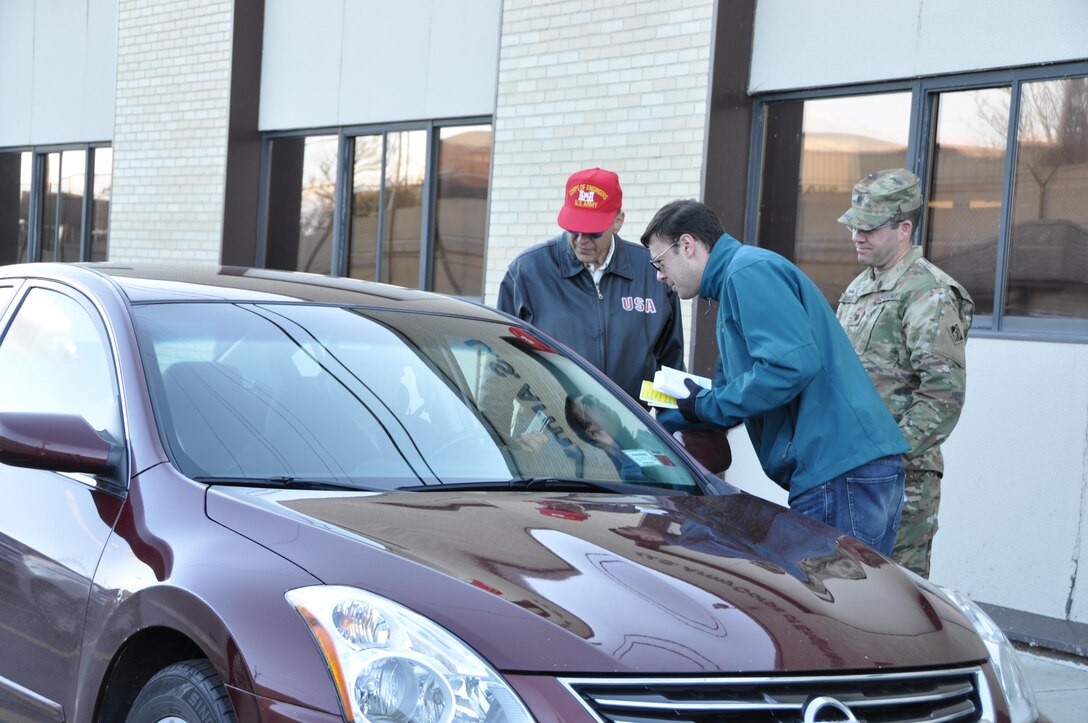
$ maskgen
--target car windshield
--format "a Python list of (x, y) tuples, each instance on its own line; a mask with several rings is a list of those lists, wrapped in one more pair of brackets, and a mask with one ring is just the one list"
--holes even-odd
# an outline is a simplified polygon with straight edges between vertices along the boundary
[(313, 304), (151, 303), (133, 309), (155, 413), (164, 441), (176, 465), (190, 477), (226, 483), (255, 481), (340, 484), (374, 491), (439, 484), (481, 483), (481, 487), (530, 481), (626, 483), (676, 492), (701, 493), (694, 471), (644, 419), (565, 354), (552, 349), (522, 327), (455, 316)]

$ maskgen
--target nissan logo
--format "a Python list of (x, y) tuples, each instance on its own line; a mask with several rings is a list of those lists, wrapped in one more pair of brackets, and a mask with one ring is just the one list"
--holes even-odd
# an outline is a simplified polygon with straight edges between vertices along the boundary
[(813, 698), (806, 702), (802, 709), (804, 723), (820, 723), (836, 721), (840, 721), (857, 723), (858, 721), (847, 706), (832, 697), (826, 696), (821, 696)]

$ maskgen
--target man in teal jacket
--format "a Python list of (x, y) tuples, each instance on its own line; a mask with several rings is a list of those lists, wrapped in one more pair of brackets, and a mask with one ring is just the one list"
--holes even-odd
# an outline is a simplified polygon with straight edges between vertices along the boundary
[(889, 556), (896, 535), (904, 496), (903, 454), (909, 447), (862, 366), (826, 299), (809, 278), (788, 260), (766, 249), (742, 244), (724, 232), (711, 209), (693, 199), (669, 203), (657, 212), (640, 239), (649, 250), (659, 278), (685, 300), (699, 296), (719, 301), (716, 334), (720, 354), (718, 372), (711, 389), (704, 390), (689, 382), (690, 397), (679, 401), (680, 412), (659, 413), (658, 418), (671, 432), (690, 424), (710, 424), (728, 428), (744, 421), (765, 474), (789, 492), (789, 507), (851, 535)]

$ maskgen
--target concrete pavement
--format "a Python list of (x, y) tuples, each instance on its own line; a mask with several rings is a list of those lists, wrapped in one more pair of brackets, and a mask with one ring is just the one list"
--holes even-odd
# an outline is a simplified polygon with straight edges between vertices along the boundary
[(1041, 711), (1054, 723), (1085, 723), (1088, 719), (1088, 661), (1067, 656), (1063, 657), (1051, 656), (1042, 651), (1017, 645), (1019, 662), (1033, 688)]

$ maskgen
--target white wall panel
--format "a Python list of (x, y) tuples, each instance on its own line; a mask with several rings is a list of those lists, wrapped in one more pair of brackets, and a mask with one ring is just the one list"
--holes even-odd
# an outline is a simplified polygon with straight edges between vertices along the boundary
[(0, 147), (33, 144), (53, 144), (111, 140), (113, 131), (114, 84), (117, 31), (116, 0), (39, 0), (35, 2), (0, 2), (0, 95), (3, 111), (0, 115)]
[(262, 129), (286, 129), (336, 124), (342, 56), (344, 7), (344, 0), (315, 0), (304, 2), (289, 0), (266, 0), (262, 56), (259, 124)]
[(920, 0), (875, 3), (868, 0), (816, 0), (808, 3), (794, 0), (759, 0), (756, 11), (750, 91), (757, 92), (844, 84), (1088, 58), (1088, 4), (1081, 0), (1038, 0), (1029, 4), (1013, 0), (962, 0), (939, 2)]
[(33, 3), (15, 2), (0, 2), (0, 95), (3, 110), (0, 114), (0, 147), (30, 144), (31, 114), (33, 89), (34, 7)]
[(408, 0), (396, 3), (330, 0), (302, 4), (288, 0), (269, 0), (266, 9), (262, 72), (260, 126), (262, 131), (405, 121), (494, 114), (501, 9), (501, 0)]
[[(1086, 445), (1088, 441), (1088, 345), (976, 339), (969, 341), (967, 402), (959, 425), (945, 446), (947, 466), (940, 517), (942, 527), (935, 541), (932, 577), (937, 581), (960, 586), (978, 600), (1064, 619), (1067, 605), (1073, 595), (1077, 560), (1085, 533)], [(1088, 611), (1081, 591), (1079, 610), (1070, 610), (1071, 619), (1088, 624)], [(1083, 589), (1087, 584), (1082, 576), (1077, 584)]]

